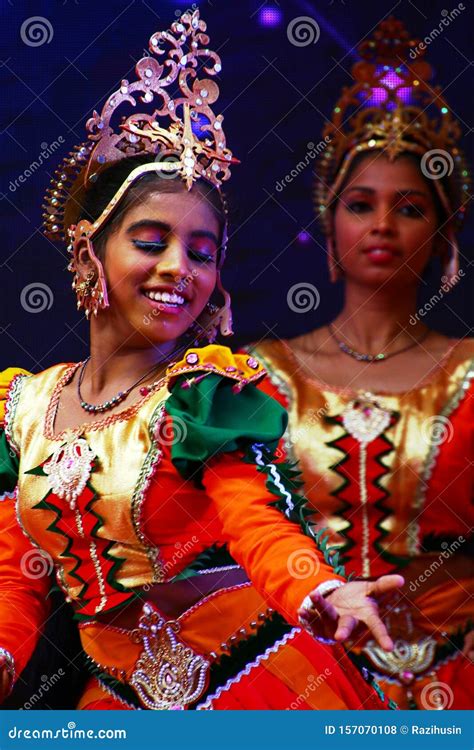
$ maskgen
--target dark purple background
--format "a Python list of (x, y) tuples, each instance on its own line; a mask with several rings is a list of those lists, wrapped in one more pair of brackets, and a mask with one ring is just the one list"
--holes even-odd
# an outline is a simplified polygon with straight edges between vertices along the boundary
[[(355, 58), (353, 49), (383, 17), (393, 13), (403, 20), (415, 36), (424, 37), (438, 26), (443, 9), (451, 11), (458, 3), (380, 0), (360, 3), (353, 0), (266, 3), (281, 8), (282, 20), (277, 27), (262, 27), (258, 2), (215, 0), (199, 3), (211, 37), (211, 48), (219, 51), (223, 64), (219, 105), (230, 147), (241, 161), (227, 190), (232, 209), (231, 238), (225, 280), (233, 295), (237, 334), (232, 345), (269, 335), (281, 337), (298, 334), (324, 322), (337, 311), (342, 291), (328, 284), (322, 238), (313, 217), (311, 165), (280, 193), (274, 187), (306, 155), (308, 142), (318, 143), (325, 116), (329, 114), (342, 86), (350, 82), (348, 71)], [(133, 78), (134, 59), (141, 57), (153, 32), (169, 27), (177, 10), (189, 8), (189, 3), (142, 0), (114, 3), (97, 0), (69, 0), (25, 2), (6, 0), (1, 5), (3, 38), (1, 107), (2, 185), (0, 332), (1, 355), (0, 366), (17, 365), (36, 371), (56, 362), (83, 359), (87, 345), (87, 325), (75, 309), (65, 254), (41, 235), (41, 200), (59, 160), (74, 145), (84, 140), (84, 122), (125, 77)], [(466, 0), (466, 10), (429, 46), (428, 57), (436, 69), (437, 77), (466, 134), (471, 125), (472, 93), (470, 34), (474, 17)], [(473, 227), (471, 218), (461, 236), (462, 265), (466, 274), (461, 284), (425, 318), (431, 325), (451, 335), (467, 335), (472, 325), (472, 285), (469, 262), (472, 257)], [(305, 314), (292, 312), (285, 301), (289, 287), (302, 280), (314, 284), (320, 293), (320, 308)], [(321, 34), (317, 43), (298, 48), (287, 41), (287, 24), (297, 16), (309, 16), (318, 22)], [(50, 42), (33, 48), (22, 41), (20, 31), (23, 22), (34, 15), (47, 18), (54, 32)], [(45, 284), (51, 289), (51, 306), (39, 313), (27, 312), (21, 304), (21, 293), (28, 284)], [(38, 156), (44, 143), (49, 144), (61, 137), (65, 143), (15, 191), (9, 186)], [(425, 301), (438, 289), (438, 278), (422, 291)], [(310, 235), (308, 242), (297, 241), (297, 236), (305, 228)]]

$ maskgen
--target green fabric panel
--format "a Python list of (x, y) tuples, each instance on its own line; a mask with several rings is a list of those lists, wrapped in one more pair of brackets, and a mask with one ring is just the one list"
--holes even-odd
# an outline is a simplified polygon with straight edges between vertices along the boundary
[(18, 475), (19, 462), (18, 457), (8, 443), (4, 430), (0, 430), (0, 496), (6, 492), (12, 492), (16, 486)]
[(285, 409), (276, 401), (251, 384), (246, 386), (241, 392), (235, 393), (232, 389), (236, 382), (216, 374), (211, 373), (189, 388), (183, 388), (182, 384), (188, 379), (182, 375), (175, 383), (171, 394), (166, 403), (166, 411), (172, 417), (175, 437), (171, 450), (173, 463), (184, 478), (189, 478), (209, 459), (220, 452), (230, 452), (245, 447), (254, 442), (263, 443), (271, 449), (275, 449), (286, 428), (288, 417)]

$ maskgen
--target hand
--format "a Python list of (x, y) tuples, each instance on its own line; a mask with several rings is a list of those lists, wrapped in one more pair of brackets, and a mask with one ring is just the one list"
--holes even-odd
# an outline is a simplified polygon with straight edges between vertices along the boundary
[(11, 688), (11, 680), (7, 665), (6, 658), (0, 655), (0, 706), (8, 696), (10, 692)]
[(463, 649), (462, 653), (469, 659), (474, 663), (474, 630), (468, 632), (465, 636)]
[(379, 645), (385, 650), (389, 651), (393, 650), (393, 643), (384, 624), (380, 618), (377, 604), (372, 597), (383, 595), (396, 590), (404, 585), (404, 578), (399, 575), (385, 575), (374, 581), (356, 581), (350, 582), (335, 590), (325, 597), (315, 592), (309, 595), (315, 607), (314, 613), (305, 609), (300, 609), (298, 614), (304, 625), (308, 627), (315, 632), (325, 636), (325, 630), (334, 629), (334, 623), (337, 622), (336, 632), (332, 637), (337, 641), (342, 642), (348, 639), (359, 622), (365, 624)]

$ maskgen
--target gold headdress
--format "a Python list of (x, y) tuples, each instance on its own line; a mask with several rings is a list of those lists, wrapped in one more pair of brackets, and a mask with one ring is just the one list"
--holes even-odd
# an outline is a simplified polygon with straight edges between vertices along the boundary
[[(343, 89), (341, 96), (334, 108), (332, 119), (325, 127), (323, 132), (327, 145), (318, 167), (318, 180), (315, 193), (316, 208), (324, 230), (328, 234), (332, 233), (331, 217), (328, 208), (336, 196), (355, 157), (363, 151), (384, 150), (390, 160), (405, 152), (420, 154), (423, 174), (433, 182), (448, 218), (452, 218), (453, 233), (461, 225), (469, 199), (470, 181), (464, 157), (458, 145), (461, 134), (459, 124), (453, 117), (439, 86), (431, 86), (432, 68), (422, 57), (425, 50), (419, 49), (418, 40), (410, 38), (402, 23), (392, 17), (380, 23), (371, 39), (364, 41), (359, 48), (361, 59), (352, 66), (353, 85)], [(457, 248), (453, 235), (451, 241), (453, 252), (451, 275), (457, 271)]]
[[(201, 70), (208, 76), (216, 76), (222, 69), (218, 54), (208, 48), (209, 40), (206, 24), (200, 17), (199, 10), (187, 11), (166, 30), (154, 33), (149, 40), (150, 55), (139, 60), (135, 69), (138, 77), (136, 81), (122, 80), (119, 88), (106, 101), (100, 114), (96, 110), (86, 124), (89, 140), (75, 147), (60, 165), (45, 198), (44, 231), (50, 239), (63, 241), (70, 237), (69, 251), (74, 254), (74, 246), (84, 237), (91, 240), (118, 205), (128, 188), (142, 175), (152, 172), (183, 179), (189, 190), (199, 177), (219, 188), (230, 176), (229, 164), (238, 162), (227, 147), (225, 135), (222, 128), (223, 116), (214, 114), (211, 106), (219, 97), (219, 87), (208, 77), (197, 77)], [(98, 218), (92, 222), (83, 219), (78, 222), (84, 196), (97, 179), (100, 173), (121, 160), (145, 154), (153, 155), (155, 160), (136, 166)], [(101, 307), (107, 307), (105, 284), (101, 264), (90, 249), (104, 291), (99, 292)], [(136, 108), (138, 100), (148, 112), (133, 112), (113, 126), (112, 120), (116, 112)], [(228, 295), (220, 286), (220, 277), (217, 283), (228, 303)], [(79, 296), (79, 306), (85, 306), (83, 296)], [(72, 286), (78, 291), (78, 278)], [(69, 269), (75, 271), (74, 259)]]

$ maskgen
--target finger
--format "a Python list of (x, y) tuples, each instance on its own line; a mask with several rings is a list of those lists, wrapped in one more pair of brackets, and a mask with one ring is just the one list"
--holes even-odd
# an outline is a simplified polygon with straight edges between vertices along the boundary
[(387, 592), (400, 588), (404, 585), (405, 581), (403, 577), (397, 574), (383, 575), (378, 579), (370, 583), (368, 589), (368, 594), (379, 596)]
[(334, 638), (337, 641), (343, 641), (348, 639), (357, 623), (357, 619), (349, 615), (344, 615), (339, 618), (337, 629)]
[(318, 612), (322, 615), (328, 616), (335, 621), (338, 619), (338, 614), (336, 608), (332, 605), (330, 601), (319, 594), (313, 591), (310, 595), (311, 600)]
[(386, 627), (381, 619), (374, 611), (367, 618), (361, 617), (373, 635), (375, 639), (384, 650), (392, 651), (394, 647), (393, 641), (389, 635)]

